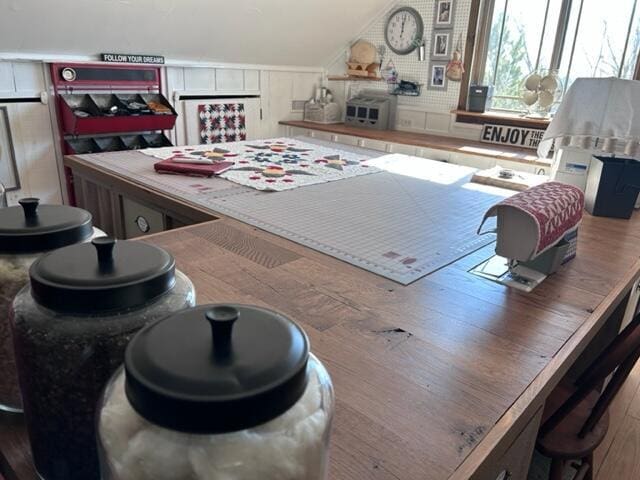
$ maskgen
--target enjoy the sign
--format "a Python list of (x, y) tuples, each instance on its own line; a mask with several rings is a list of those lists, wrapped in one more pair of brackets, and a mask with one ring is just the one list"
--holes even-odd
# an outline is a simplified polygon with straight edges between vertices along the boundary
[(515, 146), (525, 148), (536, 149), (546, 130), (540, 129), (535, 129), (511, 126), (488, 124), (484, 124), (481, 136), (482, 142)]

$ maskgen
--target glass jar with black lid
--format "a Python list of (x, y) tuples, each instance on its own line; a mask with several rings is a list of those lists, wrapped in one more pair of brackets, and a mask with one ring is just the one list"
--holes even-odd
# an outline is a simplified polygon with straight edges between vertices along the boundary
[(333, 388), (329, 375), (319, 360), (310, 352), (307, 336), (297, 324), (273, 311), (242, 305), (204, 305), (178, 313), (145, 328), (136, 335), (127, 348), (124, 365), (106, 386), (97, 417), (102, 476), (104, 480), (189, 480), (212, 479), (239, 480), (321, 480), (326, 479), (330, 431), (334, 410)]
[(105, 234), (92, 226), (92, 215), (83, 209), (59, 205), (40, 205), (38, 198), (25, 198), (18, 201), (20, 205), (0, 209), (0, 372), (0, 409), (12, 412), (22, 412), (22, 402), (18, 382), (8, 316), (9, 309), (15, 295), (28, 281), (28, 270), (32, 263), (43, 253), (58, 248), (86, 241)]
[(175, 261), (167, 251), (142, 242), (116, 241), (108, 237), (100, 237), (90, 243), (65, 247), (44, 255), (34, 262), (29, 272), (30, 283), (20, 291), (13, 302), (12, 325), (19, 379), (23, 397), (24, 412), (36, 470), (44, 480), (98, 480), (99, 466), (95, 437), (95, 408), (102, 389), (123, 360), (126, 345), (136, 332), (147, 324), (195, 304), (195, 290), (189, 279), (175, 268)]

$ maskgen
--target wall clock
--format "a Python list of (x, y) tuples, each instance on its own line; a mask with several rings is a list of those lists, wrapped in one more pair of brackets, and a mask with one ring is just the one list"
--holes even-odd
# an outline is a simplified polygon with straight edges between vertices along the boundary
[(405, 55), (410, 53), (418, 47), (422, 42), (424, 28), (422, 18), (416, 10), (410, 7), (400, 7), (391, 14), (386, 23), (385, 30), (385, 40), (390, 49), (395, 53), (401, 55)]

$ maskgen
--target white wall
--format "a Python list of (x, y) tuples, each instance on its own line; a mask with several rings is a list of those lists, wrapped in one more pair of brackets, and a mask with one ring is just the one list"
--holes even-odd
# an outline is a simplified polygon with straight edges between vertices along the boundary
[(235, 0), (231, 1), (209, 0), (5, 0), (0, 2), (0, 51), (13, 54), (86, 55), (96, 59), (95, 55), (106, 52), (125, 53), (158, 54), (183, 64), (184, 60), (304, 66), (321, 65), (357, 31), (369, 22), (391, 0)]
[[(0, 106), (6, 106), (9, 119), (9, 127), (15, 154), (15, 158), (21, 185), (21, 190), (7, 192), (10, 203), (15, 204), (19, 198), (31, 196), (39, 197), (43, 203), (58, 203), (62, 201), (51, 120), (48, 106), (39, 101), (40, 96), (46, 90), (43, 64), (34, 62), (0, 62)], [(32, 99), (28, 102), (16, 102), (17, 99)]]
[(322, 71), (313, 72), (292, 72), (272, 71), (264, 76), (265, 84), (263, 100), (263, 112), (264, 116), (263, 131), (263, 136), (271, 137), (284, 135), (285, 129), (277, 123), (281, 120), (303, 120), (303, 109), (294, 109), (292, 101), (306, 101), (314, 95), (315, 87), (320, 86), (322, 81)]
[[(262, 118), (257, 126), (250, 125), (251, 132), (250, 137), (263, 138), (279, 136), (284, 134), (284, 128), (277, 123), (285, 119), (302, 119), (303, 114), (302, 110), (295, 109), (293, 104), (295, 100), (306, 101), (313, 95), (315, 87), (321, 85), (323, 72), (321, 68), (306, 68), (260, 69), (250, 66), (237, 65), (233, 68), (205, 67), (166, 67), (166, 95), (175, 106), (178, 96), (188, 96), (213, 97), (222, 95), (227, 96), (259, 96), (259, 106), (262, 110)], [(185, 118), (183, 110), (178, 107), (179, 117), (171, 139), (177, 144), (185, 144), (186, 123), (194, 119)]]
[[(446, 91), (436, 91), (427, 89), (430, 73), (434, 17), (436, 0), (408, 0), (400, 2), (396, 1), (380, 12), (374, 20), (340, 49), (333, 60), (326, 65), (329, 74), (343, 74), (347, 71), (345, 63), (349, 56), (349, 45), (359, 39), (367, 40), (376, 46), (385, 45), (386, 49), (383, 66), (391, 59), (401, 79), (423, 83), (422, 94), (418, 97), (398, 97), (398, 120), (395, 128), (402, 130), (440, 134), (475, 139), (479, 139), (480, 132), (479, 127), (454, 122), (455, 117), (450, 112), (457, 107), (460, 89), (460, 82), (448, 81)], [(397, 5), (414, 7), (421, 15), (424, 23), (424, 36), (426, 43), (427, 61), (419, 62), (417, 51), (401, 56), (390, 51), (384, 40), (384, 29), (387, 18)], [(455, 4), (453, 28), (452, 32), (453, 46), (459, 42), (464, 48), (470, 12), (471, 0), (454, 0)], [(348, 97), (365, 88), (388, 89), (384, 82), (345, 82), (331, 81), (327, 83), (338, 99)], [(463, 57), (473, 52), (463, 52)]]

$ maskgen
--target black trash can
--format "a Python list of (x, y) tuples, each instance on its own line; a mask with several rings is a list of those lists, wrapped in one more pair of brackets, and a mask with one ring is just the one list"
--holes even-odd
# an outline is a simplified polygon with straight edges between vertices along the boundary
[(585, 193), (585, 208), (591, 215), (627, 219), (631, 217), (640, 189), (640, 161), (627, 157), (603, 156), (593, 156), (590, 163)]

